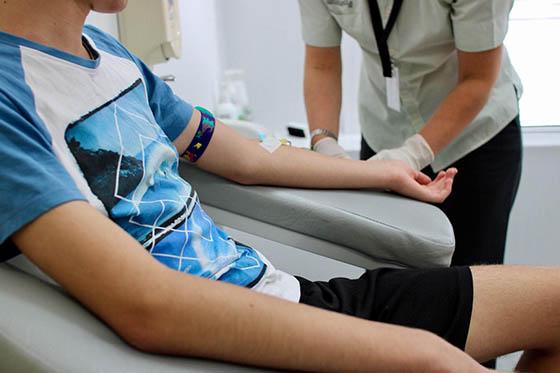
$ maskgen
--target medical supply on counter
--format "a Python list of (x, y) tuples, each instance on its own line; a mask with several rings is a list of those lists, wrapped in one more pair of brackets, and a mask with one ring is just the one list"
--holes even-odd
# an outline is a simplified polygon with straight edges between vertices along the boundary
[(216, 111), (216, 115), (222, 120), (239, 120), (241, 115), (240, 108), (233, 103), (232, 94), (229, 86), (222, 82), (221, 86), (220, 101), (218, 104)]
[(229, 119), (250, 121), (252, 118), (252, 111), (249, 102), (249, 97), (245, 81), (245, 74), (243, 70), (237, 69), (229, 69), (224, 72), (224, 77), (220, 87), (220, 96), (216, 113), (219, 119)]
[(299, 138), (305, 138), (306, 136), (305, 130), (301, 128), (291, 127), (293, 126), (289, 126), (287, 127), (288, 133), (291, 137), (292, 136)]

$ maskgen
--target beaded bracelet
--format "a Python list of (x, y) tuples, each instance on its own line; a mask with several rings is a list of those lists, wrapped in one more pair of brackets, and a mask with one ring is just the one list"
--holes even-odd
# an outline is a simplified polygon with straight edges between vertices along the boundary
[(211, 112), (201, 107), (195, 107), (201, 114), (199, 126), (191, 143), (183, 154), (190, 162), (195, 163), (202, 156), (209, 144), (213, 135), (215, 127), (215, 119)]

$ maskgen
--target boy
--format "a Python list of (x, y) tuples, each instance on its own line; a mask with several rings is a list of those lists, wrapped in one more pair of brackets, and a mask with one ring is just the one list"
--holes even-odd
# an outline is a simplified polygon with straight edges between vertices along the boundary
[(0, 240), (5, 257), (14, 246), (117, 332), (124, 340), (144, 351), (211, 358), (277, 368), (320, 371), (391, 370), (485, 371), (470, 355), (480, 361), (518, 349), (529, 350), (521, 364), (525, 369), (546, 369), (558, 365), (560, 272), (556, 269), (504, 268), (464, 268), (429, 270), (370, 270), (358, 280), (335, 279), (328, 283), (312, 283), (277, 270), (257, 251), (233, 241), (201, 209), (195, 191), (177, 175), (178, 155), (183, 154), (202, 168), (241, 183), (327, 188), (379, 187), (431, 202), (443, 201), (450, 192), (455, 170), (444, 171), (434, 181), (398, 162), (335, 161), (310, 152), (284, 147), (271, 154), (258, 144), (244, 139), (216, 121), (205, 109), (195, 109), (180, 100), (139, 61), (113, 39), (98, 30), (82, 26), (89, 11), (116, 12), (126, 7), (126, 0), (3, 0), (0, 4), (0, 165), (4, 171), (0, 179)]

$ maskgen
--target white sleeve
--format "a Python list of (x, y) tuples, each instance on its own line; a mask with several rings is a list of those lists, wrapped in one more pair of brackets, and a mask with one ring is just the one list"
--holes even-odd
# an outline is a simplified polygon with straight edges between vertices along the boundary
[(302, 23), (302, 32), (304, 41), (308, 45), (318, 47), (333, 47), (340, 46), (342, 37), (342, 32), (341, 28), (326, 6), (323, 0), (299, 0)]
[(508, 28), (509, 14), (513, 5), (513, 0), (456, 0), (451, 2), (451, 20), (457, 49), (467, 52), (478, 52), (490, 50), (498, 47), (503, 44)]

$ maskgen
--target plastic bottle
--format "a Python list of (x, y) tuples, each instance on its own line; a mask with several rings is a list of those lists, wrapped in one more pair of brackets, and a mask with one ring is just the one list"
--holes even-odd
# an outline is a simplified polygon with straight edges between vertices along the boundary
[(220, 97), (217, 108), (216, 112), (217, 118), (223, 119), (238, 120), (241, 115), (239, 107), (233, 102), (234, 89), (233, 85), (229, 82), (225, 81), (221, 83), (220, 93)]
[(227, 115), (231, 115), (234, 111), (230, 104), (233, 104), (236, 108), (236, 116), (232, 117), (228, 117), (228, 119), (233, 119), (249, 121), (252, 119), (252, 111), (249, 104), (249, 99), (245, 82), (245, 74), (243, 70), (239, 69), (229, 69), (224, 72), (224, 79), (221, 86), (221, 90), (220, 99), (218, 107), (223, 109), (224, 113)]

